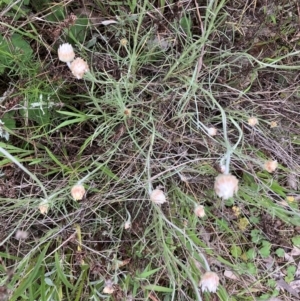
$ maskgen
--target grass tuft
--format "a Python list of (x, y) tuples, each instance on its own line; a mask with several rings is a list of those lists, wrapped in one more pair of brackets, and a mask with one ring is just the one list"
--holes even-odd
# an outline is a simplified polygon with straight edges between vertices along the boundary
[[(280, 0), (269, 2), (231, 0), (211, 1), (102, 1), (96, 0), (86, 3), (67, 1), (5, 1), (0, 2), (0, 206), (0, 301), (13, 300), (146, 300), (199, 301), (298, 300), (300, 292), (297, 285), (299, 273), (297, 260), (300, 244), (299, 225), (299, 94), (298, 75), (299, 65), (298, 12), (296, 2)], [(68, 65), (58, 59), (57, 48), (64, 43), (71, 43), (76, 56), (87, 62), (88, 67), (76, 79)], [(217, 275), (221, 284), (202, 284), (207, 275)], [(214, 184), (221, 177), (223, 182)]]

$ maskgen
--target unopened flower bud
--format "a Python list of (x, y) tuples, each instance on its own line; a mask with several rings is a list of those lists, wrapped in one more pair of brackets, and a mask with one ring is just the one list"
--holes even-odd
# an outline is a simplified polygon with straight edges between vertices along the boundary
[(201, 218), (205, 216), (205, 212), (204, 207), (205, 206), (199, 205), (195, 207), (194, 212), (196, 216)]
[(126, 221), (124, 225), (124, 229), (127, 230), (131, 228), (131, 222), (130, 221)]
[(129, 41), (125, 38), (124, 38), (120, 40), (120, 44), (123, 46), (126, 46), (128, 42)]
[(131, 109), (125, 108), (124, 111), (124, 115), (127, 117), (131, 117), (132, 111)]
[(65, 43), (61, 45), (60, 45), (58, 49), (58, 57), (60, 61), (68, 63), (69, 62), (73, 61), (74, 57), (75, 59), (75, 54), (72, 45), (69, 44), (69, 43)]
[(49, 204), (48, 202), (44, 200), (45, 201), (42, 201), (39, 205), (39, 209), (41, 214), (47, 214), (49, 208)]
[(105, 286), (103, 290), (103, 293), (108, 294), (112, 294), (114, 291), (113, 282), (110, 280), (106, 280), (105, 282)]

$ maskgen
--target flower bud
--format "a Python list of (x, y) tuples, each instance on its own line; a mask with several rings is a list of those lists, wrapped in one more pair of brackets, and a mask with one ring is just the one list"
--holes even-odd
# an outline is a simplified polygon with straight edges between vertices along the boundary
[(166, 198), (164, 192), (162, 190), (158, 189), (154, 189), (150, 195), (150, 200), (154, 202), (156, 204), (162, 204), (166, 202)]
[(257, 125), (259, 122), (257, 118), (255, 117), (250, 117), (248, 120), (248, 124), (253, 127)]
[(114, 288), (109, 286), (105, 286), (103, 290), (103, 293), (106, 294), (112, 294), (114, 292)]
[(202, 290), (202, 292), (204, 292), (206, 291), (215, 293), (217, 290), (219, 283), (219, 278), (217, 274), (213, 272), (209, 271), (210, 272), (207, 272), (203, 275), (201, 280), (199, 284)]
[(58, 57), (60, 61), (68, 63), (69, 62), (73, 61), (74, 57), (75, 59), (75, 54), (72, 45), (69, 44), (69, 43), (65, 43), (61, 45), (60, 45), (58, 49)]
[(194, 212), (196, 216), (201, 218), (205, 216), (205, 212), (204, 207), (205, 206), (199, 205), (195, 207)]
[(217, 129), (213, 127), (211, 127), (207, 129), (208, 134), (211, 136), (216, 136), (217, 134)]
[(121, 46), (126, 46), (128, 44), (128, 40), (125, 38), (121, 39), (120, 42)]
[(15, 238), (18, 240), (24, 240), (28, 238), (29, 234), (27, 231), (17, 230), (16, 235), (15, 233)]
[(266, 170), (270, 173), (274, 172), (277, 168), (278, 166), (278, 162), (275, 160), (271, 161), (269, 161), (265, 162), (264, 166), (265, 170)]
[(229, 199), (229, 198), (233, 197), (233, 195), (237, 193), (238, 189), (238, 180), (235, 176), (228, 174), (220, 174), (215, 178), (214, 188), (217, 195), (225, 200)]
[(41, 214), (47, 214), (49, 208), (49, 204), (48, 202), (44, 200), (45, 201), (42, 201), (39, 205), (39, 209)]
[(131, 228), (131, 222), (130, 221), (126, 221), (124, 225), (124, 229), (127, 230)]
[(114, 291), (113, 282), (109, 279), (105, 281), (105, 286), (103, 290), (103, 293), (108, 294), (112, 294)]
[(76, 58), (70, 65), (70, 69), (73, 75), (78, 79), (82, 79), (85, 73), (89, 71), (89, 68), (87, 63), (81, 58)]
[(85, 189), (83, 185), (82, 185), (76, 184), (78, 185), (73, 186), (71, 190), (71, 195), (73, 198), (73, 199), (77, 201), (82, 200), (85, 193)]

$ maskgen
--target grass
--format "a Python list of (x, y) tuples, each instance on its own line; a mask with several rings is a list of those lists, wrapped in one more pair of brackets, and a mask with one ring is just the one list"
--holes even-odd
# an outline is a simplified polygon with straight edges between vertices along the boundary
[[(298, 19), (296, 4), (282, 0), (271, 4), (233, 0), (213, 1), (93, 1), (84, 5), (67, 1), (51, 2), (45, 0), (38, 3), (31, 1), (2, 1), (0, 19), (0, 120), (0, 154), (0, 207), (2, 211), (0, 219), (0, 300), (214, 300), (230, 301), (265, 300), (297, 300), (297, 249), (300, 245), (298, 192), (299, 158), (299, 42), (295, 25)], [(65, 63), (60, 62), (57, 55), (59, 45), (67, 42), (73, 45), (76, 56), (87, 60), (90, 70), (80, 81), (75, 78)], [(232, 198), (221, 200), (214, 191), (214, 181), (223, 166), (239, 179), (239, 192)], [(200, 291), (199, 282), (208, 269), (219, 275), (220, 283), (216, 293)], [(168, 202), (158, 205), (150, 200), (151, 191), (157, 188), (162, 190)], [(78, 201), (73, 200), (70, 191), (75, 184), (84, 185), (86, 192), (84, 198)], [(267, 160), (278, 160), (279, 166), (272, 174), (263, 169)], [(194, 209), (199, 203), (205, 207), (205, 218), (195, 216)], [(249, 117), (256, 117), (260, 123), (252, 127), (248, 124)], [(219, 133), (211, 137), (207, 131), (214, 126)], [(40, 213), (41, 205), (45, 206), (46, 214)]]

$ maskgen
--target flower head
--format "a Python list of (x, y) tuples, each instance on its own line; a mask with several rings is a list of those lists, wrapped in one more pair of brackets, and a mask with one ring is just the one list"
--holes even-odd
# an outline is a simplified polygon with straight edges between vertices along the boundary
[(124, 115), (127, 117), (131, 117), (132, 111), (131, 109), (125, 108), (124, 111)]
[(158, 189), (154, 189), (150, 195), (150, 200), (154, 202), (156, 204), (162, 204), (166, 202), (166, 198), (164, 192), (162, 190)]
[(205, 206), (199, 205), (195, 207), (194, 212), (196, 216), (201, 218), (205, 216), (205, 212), (204, 207)]
[(78, 185), (73, 186), (71, 190), (71, 196), (72, 196), (74, 200), (79, 201), (77, 200), (82, 200), (85, 193), (85, 189), (83, 185), (76, 184)]
[(49, 207), (49, 203), (45, 200), (43, 200), (39, 205), (39, 209), (41, 214), (47, 214)]
[(264, 166), (265, 170), (266, 170), (270, 173), (274, 172), (277, 168), (278, 166), (278, 162), (275, 160), (271, 161), (269, 161), (265, 162)]
[(128, 230), (128, 229), (132, 228), (130, 227), (132, 226), (130, 221), (126, 221), (124, 225), (124, 229)]
[(250, 117), (248, 120), (248, 124), (253, 127), (257, 125), (259, 122), (257, 118), (255, 117)]
[(277, 122), (275, 121), (271, 121), (270, 124), (270, 128), (274, 128), (278, 126)]
[(88, 63), (81, 58), (76, 58), (70, 65), (70, 69), (73, 75), (78, 79), (82, 79), (85, 73), (89, 71)]
[(27, 231), (17, 230), (16, 235), (15, 233), (15, 238), (18, 240), (24, 240), (28, 238), (29, 233)]
[(106, 294), (112, 294), (114, 292), (114, 288), (109, 286), (105, 286), (103, 290), (103, 293)]
[(105, 281), (105, 286), (103, 290), (103, 293), (108, 294), (112, 294), (114, 291), (113, 282), (109, 279)]
[(126, 38), (122, 38), (120, 41), (121, 46), (126, 46), (128, 44), (128, 40)]
[(75, 54), (72, 45), (69, 44), (69, 43), (65, 43), (61, 45), (60, 45), (58, 49), (58, 57), (60, 61), (68, 63), (69, 62), (73, 61), (74, 57), (75, 59)]
[(215, 293), (219, 284), (219, 278), (217, 274), (213, 272), (209, 271), (210, 272), (207, 272), (203, 275), (201, 280), (199, 284), (200, 287), (201, 285), (202, 292), (204, 292), (206, 291)]
[(214, 189), (217, 195), (225, 200), (229, 198), (233, 197), (233, 195), (237, 193), (238, 189), (238, 180), (235, 176), (228, 174), (220, 174), (216, 177), (214, 185)]
[(207, 129), (208, 134), (211, 136), (216, 136), (217, 134), (217, 129), (215, 127), (211, 127)]

